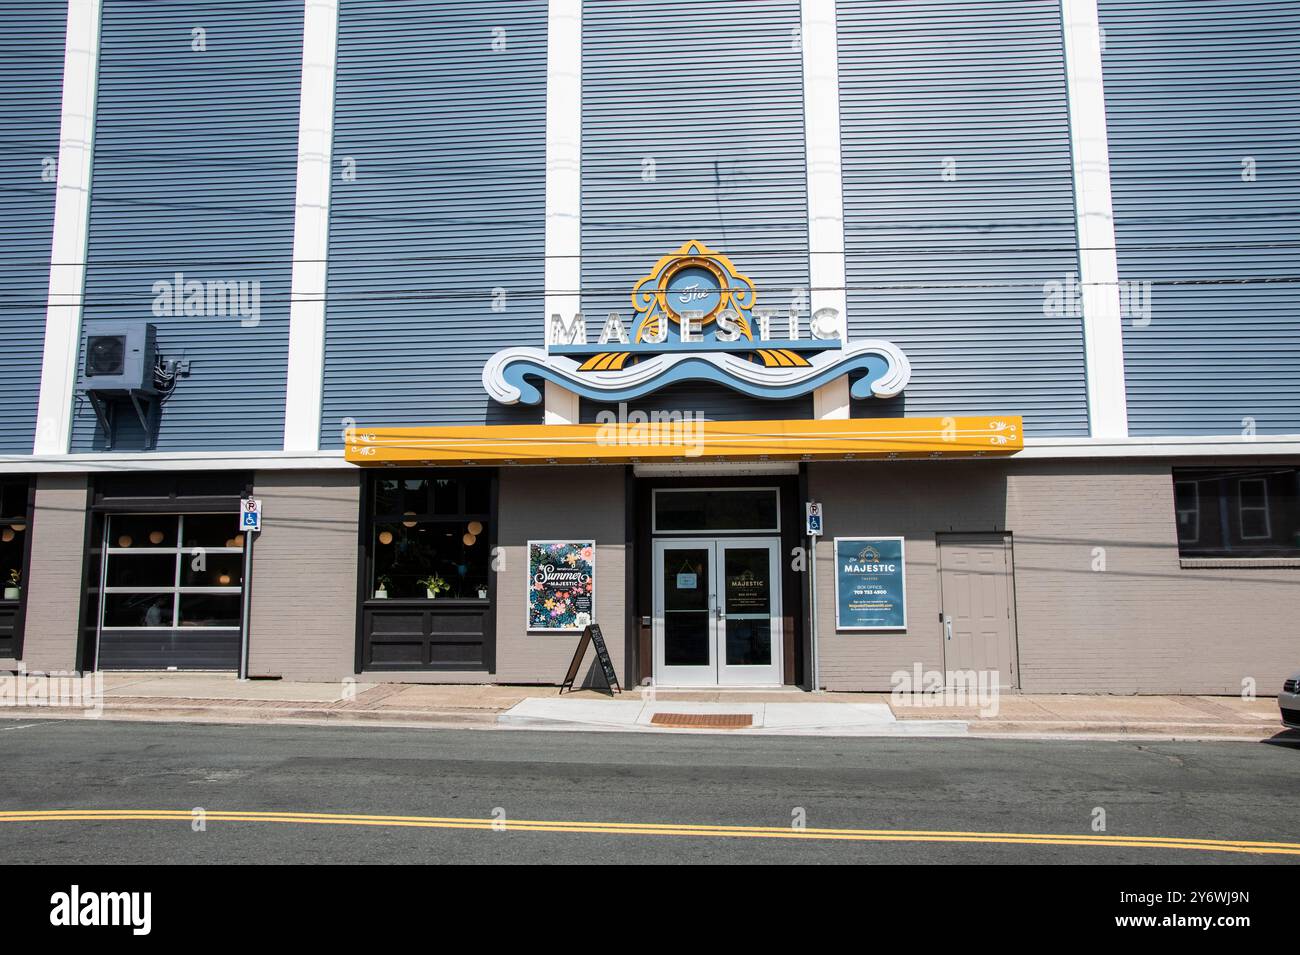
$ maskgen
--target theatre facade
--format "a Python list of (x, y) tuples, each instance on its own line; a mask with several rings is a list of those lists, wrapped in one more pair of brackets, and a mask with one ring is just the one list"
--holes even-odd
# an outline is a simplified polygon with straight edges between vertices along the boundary
[(1206, 3), (1193, 21), (1149, 0), (691, 2), (572, 0), (166, 4), (76, 0), (1, 14), (29, 48), (0, 52), (0, 82), (29, 91), (0, 134), (29, 180), (0, 194), (0, 302), (7, 328), (0, 422), (0, 670), (213, 670), (298, 680), (559, 684), (585, 629), (599, 626), (621, 685), (878, 690), (940, 685), (971, 672), (1009, 692), (1273, 694), (1300, 662), (1300, 287), (1291, 275), (1300, 234), (1300, 123), (1271, 104), (1300, 94), (1279, 44), (1300, 18), (1274, 3)]

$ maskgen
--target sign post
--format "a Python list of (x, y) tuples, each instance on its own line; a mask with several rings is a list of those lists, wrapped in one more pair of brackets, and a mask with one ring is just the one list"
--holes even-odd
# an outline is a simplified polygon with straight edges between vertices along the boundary
[(806, 502), (806, 532), (809, 541), (808, 552), (809, 571), (811, 644), (811, 688), (814, 693), (820, 690), (819, 671), (818, 618), (817, 605), (816, 558), (816, 548), (817, 540), (823, 533), (823, 518), (822, 507), (819, 502)]
[(241, 605), (241, 641), (238, 679), (247, 681), (249, 670), (249, 653), (251, 633), (251, 575), (254, 534), (260, 531), (261, 519), (261, 499), (242, 498), (239, 519), (239, 533), (243, 535), (243, 571)]

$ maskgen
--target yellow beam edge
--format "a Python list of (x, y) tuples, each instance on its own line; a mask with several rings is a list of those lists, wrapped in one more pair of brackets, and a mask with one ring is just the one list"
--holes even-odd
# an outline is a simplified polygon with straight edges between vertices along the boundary
[(567, 464), (683, 461), (844, 460), (904, 458), (1003, 457), (1023, 449), (1023, 422), (1019, 415), (868, 419), (716, 421), (670, 419), (599, 424), (547, 425), (508, 425), (350, 428), (344, 453), (347, 461), (364, 466), (395, 464)]

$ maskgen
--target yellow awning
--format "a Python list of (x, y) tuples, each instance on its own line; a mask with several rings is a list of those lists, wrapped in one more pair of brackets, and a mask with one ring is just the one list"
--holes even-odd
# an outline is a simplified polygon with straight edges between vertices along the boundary
[(1023, 428), (1020, 416), (738, 421), (658, 420), (606, 424), (462, 426), (355, 428), (349, 432), (345, 459), (359, 465), (395, 464), (551, 464), (789, 460), (853, 460), (858, 459), (1005, 456), (1023, 449)]

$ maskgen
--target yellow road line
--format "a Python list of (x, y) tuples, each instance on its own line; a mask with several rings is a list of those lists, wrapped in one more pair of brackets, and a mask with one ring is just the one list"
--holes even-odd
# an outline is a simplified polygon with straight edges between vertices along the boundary
[[(1300, 855), (1300, 843), (1151, 836), (920, 830), (844, 829), (661, 823), (593, 822), (553, 820), (498, 820), (483, 818), (221, 810), (205, 810), (202, 818), (214, 822), (270, 822), (286, 824), (433, 828), (620, 835), (664, 835), (682, 837), (798, 839), (871, 842), (926, 842), (1182, 849), (1239, 853)], [(0, 810), (0, 822), (103, 821), (191, 821), (197, 814), (190, 810), (134, 809), (75, 809), (67, 810)]]

